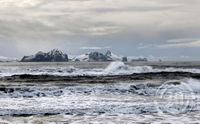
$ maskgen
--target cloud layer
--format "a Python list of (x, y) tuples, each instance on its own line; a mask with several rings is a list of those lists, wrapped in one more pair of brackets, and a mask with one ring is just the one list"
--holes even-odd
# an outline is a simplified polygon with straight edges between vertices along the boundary
[[(40, 50), (46, 51), (53, 48), (58, 48), (74, 54), (78, 54), (86, 49), (79, 49), (83, 47), (91, 48), (96, 45), (99, 48), (103, 48), (107, 46), (111, 46), (111, 49), (117, 53), (129, 55), (141, 55), (148, 56), (149, 54), (158, 56), (158, 50), (161, 55), (172, 56), (186, 55), (195, 56), (194, 51), (189, 49), (200, 47), (200, 42), (195, 40), (184, 42), (169, 43), (169, 41), (185, 39), (200, 39), (199, 33), (200, 31), (200, 18), (199, 14), (200, 10), (200, 0), (175, 0), (171, 1), (161, 0), (56, 0), (0, 0), (0, 54), (7, 56), (21, 56), (25, 54), (30, 54)], [(172, 51), (178, 53), (173, 55), (164, 51)], [(182, 48), (186, 48), (190, 51), (187, 53), (183, 52)]]

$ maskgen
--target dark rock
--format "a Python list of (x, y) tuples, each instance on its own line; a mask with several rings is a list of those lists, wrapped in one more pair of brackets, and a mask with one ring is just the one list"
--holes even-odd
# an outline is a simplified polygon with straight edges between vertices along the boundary
[(92, 52), (88, 54), (89, 58), (89, 61), (95, 61), (99, 62), (110, 61), (115, 61), (115, 57), (114, 59), (111, 51), (107, 51), (105, 54), (98, 52)]
[(123, 57), (122, 60), (123, 62), (127, 62), (128, 60), (128, 58), (127, 57)]
[(37, 93), (36, 96), (39, 97), (46, 97), (46, 94), (44, 93)]
[(103, 61), (107, 61), (107, 57), (103, 54), (98, 52), (93, 52), (89, 53), (89, 61), (97, 61), (102, 62)]
[(0, 90), (1, 92), (8, 93), (13, 93), (15, 90), (13, 88), (9, 88), (1, 87)]
[(74, 61), (76, 62), (80, 62), (80, 60), (76, 58)]
[(100, 52), (90, 52), (83, 55), (77, 56), (79, 57), (74, 57), (72, 60), (76, 62), (82, 61), (97, 62), (104, 62), (121, 60), (121, 58), (114, 54), (110, 51), (108, 51), (104, 54)]
[(0, 87), (0, 91), (6, 93), (7, 91), (8, 90), (4, 87)]
[(66, 54), (64, 54), (60, 51), (55, 49), (47, 53), (41, 52), (41, 51), (34, 55), (28, 56), (24, 56), (21, 61), (24, 62), (61, 62), (68, 61), (68, 55)]
[(131, 84), (130, 89), (135, 90), (145, 89), (146, 87), (146, 85), (144, 84), (139, 84), (137, 85), (132, 85)]
[(105, 54), (107, 61), (114, 61), (112, 57), (112, 52), (111, 51), (107, 51)]
[(110, 57), (112, 56), (112, 52), (108, 50), (105, 54), (105, 56)]

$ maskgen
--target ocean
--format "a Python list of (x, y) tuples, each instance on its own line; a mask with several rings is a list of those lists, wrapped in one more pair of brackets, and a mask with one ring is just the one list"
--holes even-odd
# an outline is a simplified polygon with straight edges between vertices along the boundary
[(48, 123), (53, 124), (119, 124), (149, 123), (151, 124), (173, 123), (200, 123), (200, 62), (178, 62), (173, 61), (169, 62), (132, 62), (128, 63), (118, 62), (79, 62), (57, 63), (24, 63), (18, 62), (0, 63), (0, 123), (11, 124), (21, 124), (25, 123), (34, 124), (44, 124)]

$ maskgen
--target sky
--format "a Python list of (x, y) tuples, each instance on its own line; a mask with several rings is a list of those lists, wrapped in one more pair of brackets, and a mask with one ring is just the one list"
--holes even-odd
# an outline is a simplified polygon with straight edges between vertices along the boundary
[(156, 58), (167, 58), (193, 60), (200, 60), (200, 0), (0, 0), (0, 56), (6, 56), (19, 58), (25, 55), (34, 54), (39, 51), (43, 51), (46, 52), (54, 48), (59, 49), (66, 53), (76, 55), (91, 51), (98, 51), (105, 52), (106, 50), (110, 50), (119, 55), (132, 56), (140, 56)]

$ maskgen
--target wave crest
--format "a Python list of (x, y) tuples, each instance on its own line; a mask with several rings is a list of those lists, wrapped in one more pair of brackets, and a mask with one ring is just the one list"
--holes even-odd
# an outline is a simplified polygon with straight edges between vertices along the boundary
[(109, 66), (104, 70), (104, 74), (115, 74), (113, 75), (126, 74), (141, 73), (149, 72), (153, 71), (153, 68), (150, 66), (136, 66), (132, 67), (134, 66), (129, 66), (125, 64), (122, 62), (111, 62)]
[(51, 66), (46, 65), (39, 67), (41, 66), (9, 66), (3, 67), (5, 66), (0, 66), (0, 77), (16, 75), (30, 74), (31, 75), (51, 75), (68, 76), (72, 76), (93, 75), (97, 76), (102, 75), (127, 75), (137, 73), (141, 73), (160, 72), (185, 72), (196, 73), (200, 73), (200, 69), (188, 68), (175, 68), (171, 67), (161, 68), (155, 68), (151, 66), (131, 66), (119, 61), (115, 62), (111, 62), (105, 69), (103, 68), (89, 68), (89, 66), (88, 64), (88, 68), (77, 68), (73, 66), (60, 66), (58, 67), (57, 65)]

